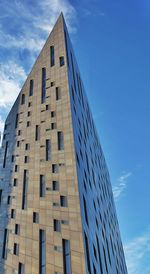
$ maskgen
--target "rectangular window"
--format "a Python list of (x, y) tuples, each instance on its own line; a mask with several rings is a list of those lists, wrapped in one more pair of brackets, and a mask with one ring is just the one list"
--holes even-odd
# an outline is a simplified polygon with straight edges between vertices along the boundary
[(16, 114), (15, 127), (16, 129), (18, 126), (19, 114)]
[(14, 178), (14, 182), (13, 185), (16, 186), (18, 185), (18, 179), (16, 178)]
[(19, 262), (18, 269), (18, 274), (24, 274), (24, 264), (23, 264)]
[(41, 103), (44, 103), (46, 98), (46, 68), (42, 68), (42, 88), (41, 99)]
[(64, 56), (61, 56), (59, 59), (60, 62), (60, 66), (64, 66), (65, 62), (64, 61)]
[(38, 125), (36, 125), (35, 132), (35, 141), (38, 141), (40, 138), (40, 126)]
[(7, 203), (9, 205), (10, 205), (12, 201), (12, 197), (9, 195), (8, 194)]
[(15, 172), (18, 172), (18, 165), (15, 165)]
[(51, 127), (52, 131), (54, 129), (56, 129), (56, 123), (51, 123)]
[(17, 141), (17, 147), (21, 146), (20, 145), (20, 141)]
[(72, 273), (71, 266), (71, 254), (70, 245), (70, 241), (65, 239), (62, 240), (63, 252), (63, 266), (64, 274), (70, 274)]
[(14, 247), (13, 254), (15, 255), (19, 255), (19, 244), (15, 243), (14, 242)]
[(23, 211), (25, 209), (27, 209), (27, 199), (28, 185), (28, 180), (29, 174), (28, 170), (24, 170), (23, 182), (23, 186), (22, 201), (22, 207)]
[(64, 150), (64, 137), (63, 132), (57, 132), (57, 138), (58, 146), (58, 150)]
[(21, 99), (21, 103), (22, 105), (25, 104), (25, 94), (22, 94)]
[(52, 187), (53, 191), (59, 191), (59, 182), (57, 181), (53, 181), (52, 183)]
[(45, 197), (45, 176), (44, 175), (40, 175), (40, 197)]
[(60, 220), (58, 220), (54, 219), (53, 222), (54, 231), (59, 232), (61, 231), (61, 224)]
[(37, 212), (33, 212), (33, 223), (39, 223), (39, 213)]
[(46, 141), (46, 161), (52, 160), (51, 159), (51, 142), (48, 138)]
[(2, 198), (2, 189), (0, 189), (0, 204), (1, 206)]
[(8, 229), (5, 229), (4, 234), (3, 247), (2, 254), (2, 258), (5, 259), (7, 258), (7, 251), (8, 237)]
[(26, 144), (25, 145), (25, 150), (29, 150), (30, 148), (30, 144), (28, 143)]
[(53, 112), (52, 110), (51, 115), (52, 118), (56, 116), (56, 114), (54, 110)]
[(60, 87), (56, 87), (56, 100), (60, 100), (61, 98), (61, 92)]
[(15, 209), (11, 209), (11, 218), (14, 219), (15, 219), (16, 215), (16, 213)]
[(20, 225), (19, 224), (15, 224), (15, 234), (18, 235), (20, 234)]
[(46, 272), (46, 238), (45, 231), (40, 229), (39, 234), (39, 274), (45, 274)]
[(8, 141), (6, 141), (5, 150), (3, 164), (3, 168), (5, 168), (6, 164), (6, 160), (8, 147)]
[(65, 196), (60, 196), (60, 203), (61, 207), (67, 207), (68, 205), (67, 197)]
[(55, 55), (54, 46), (51, 46), (50, 49), (50, 63), (51, 67), (55, 65)]
[(29, 94), (29, 96), (32, 96), (33, 94), (34, 84), (34, 80), (30, 80)]
[(29, 156), (25, 156), (24, 161), (24, 163), (29, 163)]
[(58, 165), (56, 164), (52, 164), (52, 173), (58, 173)]

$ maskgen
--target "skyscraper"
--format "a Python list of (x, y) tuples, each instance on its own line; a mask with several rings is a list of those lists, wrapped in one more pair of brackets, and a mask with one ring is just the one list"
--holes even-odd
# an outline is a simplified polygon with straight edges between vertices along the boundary
[(0, 156), (0, 273), (39, 274), (126, 274), (127, 272), (110, 181), (109, 175), (90, 109), (66, 27), (62, 13), (47, 40), (6, 120)]

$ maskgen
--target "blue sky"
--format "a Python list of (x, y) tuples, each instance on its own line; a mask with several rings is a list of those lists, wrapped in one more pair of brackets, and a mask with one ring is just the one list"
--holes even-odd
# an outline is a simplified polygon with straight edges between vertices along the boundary
[(80, 0), (75, 1), (59, 0), (23, 0), (0, 1), (0, 130), (2, 131), (4, 120), (32, 66), (59, 13), (63, 11), (66, 19), (82, 76), (102, 145), (110, 173), (116, 204), (122, 237), (128, 266), (129, 274), (150, 274), (150, 220), (149, 216), (150, 208), (149, 196), (150, 190), (150, 174), (149, 170), (150, 156), (150, 131), (149, 127), (150, 105), (150, 5), (149, 0)]

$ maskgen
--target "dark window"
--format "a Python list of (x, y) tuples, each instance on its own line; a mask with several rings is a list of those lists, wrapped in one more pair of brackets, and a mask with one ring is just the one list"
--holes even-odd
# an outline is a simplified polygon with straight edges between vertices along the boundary
[(40, 126), (38, 125), (36, 125), (35, 132), (35, 141), (39, 140), (40, 138)]
[(87, 260), (86, 260), (89, 273), (90, 274), (91, 274), (91, 268), (90, 264), (91, 258), (90, 257), (89, 248), (88, 239), (85, 233), (84, 232), (85, 242), (86, 254)]
[(23, 264), (19, 262), (18, 269), (18, 274), (24, 274), (24, 264)]
[(60, 196), (60, 203), (61, 207), (67, 207), (68, 206), (67, 197), (65, 196)]
[(5, 150), (3, 164), (3, 168), (5, 168), (6, 164), (6, 160), (8, 147), (8, 141), (6, 141)]
[(56, 129), (56, 123), (51, 123), (51, 127), (52, 131), (54, 129)]
[(29, 121), (27, 121), (27, 126), (28, 128), (31, 124), (31, 122)]
[(31, 107), (32, 103), (30, 101), (28, 104), (28, 107)]
[(51, 159), (51, 142), (48, 138), (46, 141), (46, 161), (52, 160)]
[(55, 57), (54, 46), (51, 46), (50, 49), (50, 63), (51, 67), (55, 65)]
[(35, 212), (33, 212), (33, 223), (39, 223), (39, 213)]
[(46, 272), (46, 241), (45, 237), (46, 239), (45, 231), (40, 229), (39, 234), (39, 274), (45, 274)]
[(15, 243), (14, 244), (14, 250), (13, 251), (14, 255), (19, 255), (19, 244)]
[(65, 239), (62, 240), (63, 250), (63, 266), (64, 274), (70, 274), (72, 273), (71, 266), (71, 254), (70, 245), (70, 241)]
[(15, 156), (13, 154), (12, 157), (11, 161), (14, 162), (15, 160)]
[(56, 87), (56, 100), (60, 100), (61, 98), (61, 92), (60, 87)]
[(32, 96), (33, 94), (34, 84), (34, 80), (30, 80), (29, 94), (29, 96)]
[(18, 235), (20, 234), (20, 225), (19, 224), (15, 224), (15, 234)]
[(29, 112), (28, 110), (27, 116), (29, 117), (31, 114), (30, 110)]
[(11, 217), (13, 220), (16, 216), (16, 212), (15, 209), (11, 209)]
[(54, 219), (53, 223), (54, 229), (54, 231), (60, 232), (61, 230), (61, 224), (60, 220), (58, 220)]
[(57, 181), (53, 181), (52, 183), (52, 187), (53, 191), (59, 191), (59, 182)]
[(24, 163), (29, 163), (29, 156), (25, 156), (24, 161)]
[(22, 94), (21, 99), (21, 104), (25, 104), (25, 94)]
[(21, 146), (20, 145), (20, 141), (17, 141), (17, 147)]
[(54, 110), (53, 112), (52, 110), (51, 115), (52, 118), (56, 116), (56, 114)]
[(65, 62), (64, 64), (64, 57), (62, 56), (59, 58), (60, 66), (64, 66)]
[(41, 103), (44, 103), (45, 102), (46, 94), (46, 68), (42, 68), (42, 88), (41, 99)]
[(16, 129), (18, 126), (19, 114), (16, 114), (15, 127)]
[(27, 199), (28, 185), (28, 176), (29, 178), (28, 170), (24, 170), (23, 182), (23, 186), (22, 201), (22, 209), (27, 209)]
[(18, 165), (15, 165), (15, 172), (18, 172)]
[(4, 232), (3, 248), (2, 253), (2, 258), (5, 259), (7, 258), (7, 251), (8, 237), (8, 229), (5, 229)]
[(45, 197), (45, 176), (44, 175), (40, 175), (40, 197)]
[(10, 205), (12, 201), (12, 197), (9, 195), (8, 194), (7, 203), (9, 205)]
[(52, 164), (52, 173), (58, 173), (58, 165), (56, 164)]
[(2, 198), (2, 189), (0, 189), (0, 204), (1, 206)]
[(21, 134), (21, 130), (18, 130), (18, 136), (22, 135)]
[(29, 150), (30, 148), (30, 144), (28, 143), (26, 144), (25, 145), (25, 150)]
[(63, 132), (57, 132), (57, 138), (58, 146), (58, 150), (63, 150), (64, 148), (64, 137)]
[(48, 105), (46, 105), (46, 110), (49, 110), (50, 106)]
[(16, 178), (14, 178), (14, 184), (12, 185), (17, 186), (18, 184), (18, 179)]
[(52, 88), (55, 84), (54, 80), (52, 83), (51, 81), (51, 86)]

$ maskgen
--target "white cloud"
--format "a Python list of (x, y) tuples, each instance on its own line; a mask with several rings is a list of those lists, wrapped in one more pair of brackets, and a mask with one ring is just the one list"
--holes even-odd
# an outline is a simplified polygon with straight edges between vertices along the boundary
[(21, 86), (25, 80), (26, 79), (26, 75), (24, 69), (12, 61), (8, 63), (3, 65), (0, 65), (0, 107), (3, 108), (1, 107), (9, 108), (15, 100), (20, 90)]
[(118, 178), (117, 183), (113, 188), (113, 193), (115, 201), (116, 199), (117, 201), (120, 196), (125, 190), (127, 188), (128, 178), (131, 177), (132, 173), (131, 172), (125, 173), (125, 172)]
[(149, 266), (150, 258), (150, 230), (149, 230), (142, 235), (135, 238), (125, 245), (124, 248), (126, 259), (128, 270), (129, 273), (132, 274), (142, 274), (140, 273), (149, 274), (150, 272), (150, 264)]

